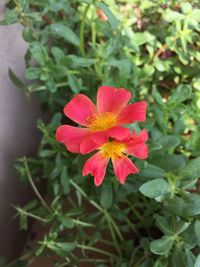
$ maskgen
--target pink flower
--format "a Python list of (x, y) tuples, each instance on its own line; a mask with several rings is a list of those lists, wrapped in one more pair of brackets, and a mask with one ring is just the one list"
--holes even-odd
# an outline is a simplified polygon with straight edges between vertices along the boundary
[(68, 150), (75, 153), (87, 154), (94, 150), (107, 141), (109, 137), (115, 138), (119, 141), (130, 137), (130, 132), (128, 128), (121, 127), (122, 125), (132, 123), (138, 121), (145, 121), (146, 117), (146, 108), (147, 106), (145, 101), (138, 102), (128, 105), (128, 102), (131, 98), (131, 92), (122, 88), (117, 89), (117, 88), (107, 86), (103, 86), (98, 89), (97, 98), (97, 106), (86, 96), (82, 94), (77, 95), (64, 107), (64, 112), (67, 117), (84, 127), (76, 127), (68, 125), (61, 125), (56, 132), (56, 137), (57, 141), (64, 143)]
[(83, 170), (83, 176), (90, 174), (94, 177), (94, 182), (96, 186), (99, 186), (102, 182), (104, 178), (106, 172), (106, 168), (109, 161), (111, 159), (113, 165), (115, 177), (116, 176), (122, 185), (126, 179), (129, 174), (135, 174), (139, 172), (137, 168), (133, 163), (127, 156), (131, 155), (137, 158), (144, 159), (148, 158), (148, 148), (144, 142), (149, 138), (145, 129), (140, 134), (136, 135), (134, 131), (129, 139), (108, 141), (97, 149), (100, 151), (98, 152), (86, 161)]

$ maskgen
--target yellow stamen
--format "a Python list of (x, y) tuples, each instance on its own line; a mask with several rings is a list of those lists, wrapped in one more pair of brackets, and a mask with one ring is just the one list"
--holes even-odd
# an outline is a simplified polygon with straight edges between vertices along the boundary
[(110, 141), (112, 142), (108, 142), (101, 146), (100, 151), (102, 152), (103, 156), (107, 158), (116, 159), (118, 157), (124, 157), (126, 152), (126, 145), (117, 141)]
[(89, 128), (90, 127), (93, 131), (98, 131), (108, 129), (116, 125), (116, 116), (111, 112), (106, 112), (102, 114), (94, 114), (91, 116), (87, 118), (87, 120), (90, 124)]

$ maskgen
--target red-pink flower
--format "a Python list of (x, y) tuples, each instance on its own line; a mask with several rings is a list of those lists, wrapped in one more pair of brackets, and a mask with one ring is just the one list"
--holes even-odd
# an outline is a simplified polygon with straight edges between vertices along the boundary
[(97, 153), (87, 160), (84, 166), (83, 171), (83, 176), (90, 174), (94, 177), (94, 182), (96, 186), (99, 186), (102, 182), (104, 178), (106, 172), (106, 168), (109, 161), (111, 159), (113, 166), (115, 175), (122, 184), (124, 183), (126, 179), (129, 174), (135, 174), (139, 172), (137, 168), (133, 163), (127, 156), (131, 155), (137, 158), (144, 159), (148, 158), (148, 148), (144, 142), (149, 138), (145, 129), (139, 134), (132, 133), (130, 138), (128, 139), (108, 141), (99, 147)]
[(76, 127), (68, 125), (61, 125), (56, 132), (56, 137), (57, 141), (64, 143), (68, 150), (75, 153), (87, 154), (94, 150), (107, 141), (109, 137), (118, 139), (118, 141), (126, 139), (131, 136), (128, 128), (122, 127), (122, 125), (132, 123), (138, 121), (145, 121), (146, 117), (146, 102), (144, 101), (133, 103), (128, 105), (128, 103), (131, 98), (131, 92), (122, 88), (117, 89), (117, 88), (107, 86), (103, 86), (98, 89), (97, 98), (97, 106), (86, 96), (82, 94), (77, 95), (64, 107), (64, 112), (67, 117), (84, 127)]

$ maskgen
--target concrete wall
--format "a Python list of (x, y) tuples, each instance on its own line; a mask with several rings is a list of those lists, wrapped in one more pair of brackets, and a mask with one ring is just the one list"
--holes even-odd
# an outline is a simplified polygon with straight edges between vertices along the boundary
[[(24, 54), (27, 48), (27, 44), (22, 40), (21, 33), (22, 29), (20, 25), (0, 26), (0, 257), (2, 256), (8, 259), (14, 258), (18, 253), (23, 242), (23, 234), (18, 229), (18, 220), (12, 220), (15, 212), (11, 205), (17, 203), (24, 204), (30, 197), (31, 189), (23, 186), (19, 180), (14, 169), (14, 160), (19, 157), (33, 154), (37, 149), (37, 145), (39, 141), (39, 134), (36, 128), (36, 124), (37, 118), (41, 116), (38, 103), (34, 98), (28, 101), (23, 92), (16, 88), (9, 79), (8, 74), (8, 68), (11, 67), (23, 80), (24, 74)], [(0, 5), (0, 19), (2, 19), (5, 7), (1, 0)]]

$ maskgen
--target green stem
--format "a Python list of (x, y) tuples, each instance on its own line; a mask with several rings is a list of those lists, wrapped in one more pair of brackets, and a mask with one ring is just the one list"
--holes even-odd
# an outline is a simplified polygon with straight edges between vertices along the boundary
[(29, 181), (33, 189), (33, 190), (40, 201), (41, 201), (42, 205), (50, 211), (50, 209), (43, 198), (42, 197), (37, 188), (35, 185), (33, 180), (28, 166), (27, 160), (24, 156), (23, 161), (24, 161), (24, 165), (27, 175)]
[(105, 211), (105, 217), (106, 217), (109, 229), (114, 243), (114, 245), (119, 255), (121, 256), (121, 252), (117, 239), (115, 235), (115, 231), (114, 233), (113, 228), (110, 220), (109, 213), (108, 215), (107, 211)]
[(108, 210), (104, 210), (104, 214), (105, 213), (107, 217), (110, 221), (113, 226), (113, 227), (115, 230), (120, 240), (121, 241), (122, 241), (123, 243), (124, 239), (117, 225), (113, 219), (107, 211)]
[(33, 250), (31, 250), (31, 251), (27, 253), (15, 260), (9, 263), (5, 266), (3, 267), (11, 267), (15, 265), (13, 264), (15, 264), (20, 260), (21, 261), (28, 260), (30, 257), (35, 255), (35, 251)]
[(77, 247), (84, 250), (88, 250), (92, 251), (97, 252), (106, 256), (111, 257), (117, 259), (117, 256), (109, 252), (101, 250), (102, 249), (97, 248), (84, 245), (80, 244), (78, 244)]
[(93, 227), (96, 225), (88, 223), (75, 219), (72, 219), (72, 220), (75, 224), (80, 225), (87, 227)]
[(70, 184), (85, 198), (89, 201), (91, 205), (92, 205), (97, 209), (103, 213), (104, 213), (103, 209), (95, 202), (92, 200), (90, 200), (85, 192), (72, 180), (70, 180)]
[(95, 19), (95, 11), (93, 11), (92, 18), (91, 28), (92, 40), (92, 47), (95, 48), (96, 44), (96, 34)]
[(146, 225), (146, 224), (143, 219), (142, 217), (136, 209), (128, 199), (126, 199), (126, 202), (130, 207), (135, 216), (141, 223), (145, 229), (149, 236), (150, 236), (150, 234), (147, 226)]
[(89, 9), (90, 5), (87, 5), (84, 10), (82, 19), (80, 29), (80, 51), (82, 56), (85, 57), (85, 53), (84, 42), (84, 38), (85, 24), (87, 13)]
[(15, 207), (18, 212), (30, 217), (40, 221), (44, 223), (47, 223), (48, 221), (48, 220), (41, 218), (41, 217), (34, 214), (28, 212), (19, 207)]

